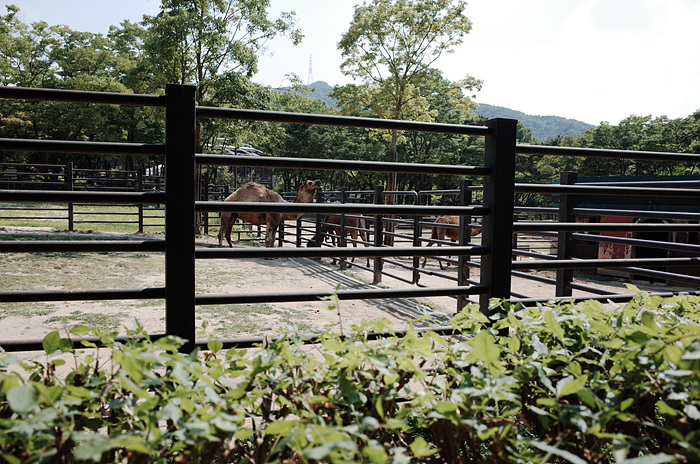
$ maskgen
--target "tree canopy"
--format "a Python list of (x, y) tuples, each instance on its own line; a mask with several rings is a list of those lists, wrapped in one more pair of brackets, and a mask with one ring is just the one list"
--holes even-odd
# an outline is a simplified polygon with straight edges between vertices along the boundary
[[(338, 46), (344, 58), (342, 71), (356, 79), (354, 84), (335, 87), (328, 102), (320, 101), (297, 77), (286, 92), (255, 84), (251, 79), (257, 71), (257, 60), (272, 37), (283, 35), (296, 44), (302, 37), (292, 11), (271, 19), (268, 0), (162, 0), (160, 12), (137, 23), (123, 21), (103, 35), (40, 22), (23, 24), (19, 8), (9, 4), (0, 19), (0, 85), (153, 94), (163, 93), (163, 86), (171, 82), (197, 85), (198, 104), (309, 113), (343, 114), (388, 118), (415, 119), (458, 124), (482, 124), (486, 119), (473, 113), (473, 97), (482, 82), (468, 75), (458, 82), (447, 79), (434, 66), (437, 59), (455, 48), (471, 28), (463, 1), (433, 0), (367, 0), (356, 6), (354, 18)], [(270, 155), (367, 160), (386, 159), (388, 154), (398, 161), (429, 163), (479, 165), (483, 156), (483, 138), (423, 133), (383, 133), (350, 128), (204, 120), (200, 132), (200, 150), (220, 153), (222, 147), (252, 144)], [(15, 138), (162, 143), (164, 136), (163, 119), (160, 109), (26, 101), (0, 100), (0, 136)], [(545, 143), (551, 145), (632, 150), (700, 153), (700, 111), (681, 119), (633, 115), (614, 126), (606, 123), (588, 129), (581, 137), (559, 136)], [(518, 182), (555, 182), (562, 170), (576, 170), (581, 176), (699, 174), (696, 164), (542, 156), (522, 156), (518, 158)], [(387, 181), (383, 174), (367, 172), (312, 172), (278, 171), (279, 188), (292, 191), (301, 179), (323, 177), (328, 188), (370, 189)], [(2, 160), (60, 164), (70, 161), (85, 168), (126, 166), (130, 168), (150, 160), (106, 155), (99, 159), (82, 155), (2, 152)], [(415, 190), (456, 188), (455, 179), (422, 175), (401, 175), (392, 184), (399, 190)], [(529, 128), (518, 124), (518, 143), (536, 143)], [(219, 171), (211, 167), (210, 178), (215, 180)], [(387, 138), (395, 143), (387, 150)]]

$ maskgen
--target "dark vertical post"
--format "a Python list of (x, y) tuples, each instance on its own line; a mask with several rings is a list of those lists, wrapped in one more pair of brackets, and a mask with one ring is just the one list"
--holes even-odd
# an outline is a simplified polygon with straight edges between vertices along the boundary
[[(340, 228), (339, 247), (344, 248), (348, 247), (347, 232), (347, 218), (345, 214), (340, 214)], [(343, 204), (347, 203), (348, 194), (347, 191), (347, 187), (341, 187), (340, 192), (340, 203)], [(347, 270), (347, 261), (345, 255), (340, 258), (340, 270)]]
[[(577, 200), (575, 195), (562, 193), (560, 197), (558, 217), (558, 222), (574, 222), (575, 218), (573, 211)], [(573, 279), (573, 270), (567, 269), (557, 269), (556, 276), (556, 296), (572, 296), (572, 289), (570, 285)], [(561, 260), (573, 258), (574, 241), (572, 240), (569, 232), (559, 232), (557, 236), (557, 259)], [(577, 181), (577, 172), (562, 172), (560, 176), (560, 185), (574, 185)]]
[(483, 180), (483, 204), (491, 212), (483, 218), (482, 233), (482, 245), (489, 248), (489, 254), (481, 258), (481, 283), (489, 288), (488, 292), (480, 296), (480, 309), (486, 316), (490, 315), (489, 306), (489, 298), (510, 299), (511, 288), (512, 252), (510, 247), (513, 227), (515, 164), (516, 131), (517, 121), (512, 119), (496, 118), (485, 122), (491, 132), (485, 139), (485, 150), (484, 165), (493, 172)]
[[(138, 227), (139, 233), (143, 233), (144, 229), (144, 205), (140, 203), (138, 206)], [(141, 166), (136, 174), (137, 176), (137, 186), (136, 188), (138, 192), (143, 192), (143, 170)]]
[[(325, 216), (324, 214), (317, 214), (315, 220), (315, 233), (314, 237), (318, 237), (319, 241), (317, 242), (317, 246), (321, 247), (325, 240), (325, 236), (322, 235), (322, 223)], [(321, 186), (316, 191), (316, 203), (325, 203), (325, 196)]]
[[(374, 247), (379, 248), (383, 246), (383, 215), (375, 215), (374, 234)], [(382, 282), (383, 261), (381, 257), (374, 257), (374, 271), (373, 284), (377, 284)], [(375, 186), (374, 197), (374, 204), (384, 204), (384, 190), (382, 186)]]
[[(209, 190), (210, 192), (209, 179), (209, 172), (202, 172), (202, 198), (206, 201), (210, 201), (210, 195)], [(204, 232), (205, 235), (208, 235), (209, 231), (209, 212), (202, 212), (202, 220)]]
[[(74, 191), (74, 183), (73, 162), (68, 162), (65, 167), (65, 174), (64, 178), (65, 184), (65, 189), (68, 191)], [(68, 217), (68, 231), (74, 231), (74, 207), (73, 203), (68, 203), (67, 207)]]
[[(518, 233), (514, 231), (512, 237), (512, 242), (511, 246), (513, 251), (512, 258), (513, 261), (517, 261), (517, 254), (514, 252), (517, 250), (518, 246)], [(513, 217), (513, 222), (514, 224), (519, 221), (519, 216), (516, 212)]]
[[(458, 240), (459, 246), (464, 246), (468, 245), (471, 239), (471, 229), (469, 225), (471, 222), (471, 216), (460, 216), (459, 223), (459, 227)], [(460, 255), (458, 258), (458, 286), (465, 286), (470, 276), (470, 271), (468, 266), (469, 256)], [(470, 189), (472, 182), (471, 180), (462, 179), (460, 183), (459, 206), (467, 206), (471, 204), (471, 191)], [(457, 299), (457, 312), (461, 311), (466, 304), (466, 300), (464, 296), (460, 295)]]
[(166, 194), (165, 217), (166, 241), (165, 271), (166, 293), (166, 333), (180, 337), (187, 340), (181, 351), (188, 352), (194, 350), (195, 334), (195, 248), (194, 232), (196, 223), (195, 208), (196, 183), (195, 148), (195, 86), (169, 84), (166, 88), (166, 165), (165, 176)]
[[(421, 236), (422, 238), (422, 225), (420, 224), (422, 217), (418, 215), (414, 216), (413, 233), (413, 247), (420, 247), (422, 244)], [(420, 265), (420, 257), (414, 256), (412, 260), (412, 284), (417, 284), (420, 279), (420, 273), (419, 269)], [(414, 199), (414, 203), (416, 206), (420, 206), (420, 195), (417, 193)]]

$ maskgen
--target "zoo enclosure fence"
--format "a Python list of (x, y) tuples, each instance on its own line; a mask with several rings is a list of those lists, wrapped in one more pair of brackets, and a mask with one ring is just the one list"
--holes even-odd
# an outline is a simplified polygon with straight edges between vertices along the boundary
[[(65, 164), (46, 164), (0, 163), (0, 189), (11, 190), (53, 190), (76, 191), (130, 191), (134, 192), (151, 191), (162, 191), (164, 187), (164, 176), (158, 174), (158, 166), (150, 167), (147, 172), (140, 170), (121, 170), (77, 168), (70, 162)], [(3, 217), (9, 220), (27, 219), (19, 213), (30, 209), (34, 212), (41, 211), (44, 216), (32, 215), (31, 220), (45, 220), (66, 222), (68, 231), (76, 231), (76, 225), (100, 223), (107, 224), (134, 224), (138, 232), (143, 232), (148, 227), (162, 227), (162, 223), (152, 221), (162, 218), (162, 206), (152, 205), (146, 209), (142, 204), (129, 205), (101, 205), (103, 209), (86, 212), (83, 207), (96, 207), (99, 205), (68, 203), (64, 206), (60, 205), (40, 208), (35, 205), (30, 208), (19, 206), (0, 205), (0, 211), (7, 211), (9, 215)], [(84, 218), (88, 214), (92, 216), (99, 215), (103, 217), (99, 220)], [(114, 206), (126, 207), (127, 210), (114, 211)]]
[[(166, 240), (94, 241), (78, 242), (56, 241), (0, 241), (0, 253), (31, 252), (160, 252), (165, 254), (165, 287), (159, 288), (31, 291), (0, 291), (0, 302), (67, 301), (133, 299), (165, 299), (165, 333), (153, 336), (176, 335), (189, 341), (182, 349), (205, 348), (208, 341), (195, 339), (195, 310), (198, 305), (316, 300), (329, 292), (202, 294), (195, 293), (195, 259), (210, 259), (358, 257), (372, 257), (376, 267), (381, 267), (381, 259), (402, 256), (418, 257), (440, 255), (458, 256), (457, 286), (367, 291), (340, 290), (339, 299), (364, 299), (455, 295), (464, 299), (477, 294), (482, 312), (491, 315), (490, 298), (511, 298), (511, 270), (556, 269), (564, 273), (576, 268), (644, 266), (659, 265), (654, 258), (626, 260), (536, 259), (513, 262), (511, 246), (513, 232), (557, 234), (562, 248), (575, 233), (608, 230), (652, 230), (681, 231), (698, 234), (699, 229), (697, 212), (687, 223), (659, 224), (580, 224), (560, 217), (558, 222), (513, 221), (515, 191), (570, 195), (586, 192), (599, 195), (626, 194), (677, 196), (698, 200), (698, 189), (652, 189), (514, 184), (515, 154), (559, 154), (575, 156), (636, 157), (669, 161), (700, 161), (700, 155), (583, 150), (574, 152), (556, 147), (515, 146), (516, 120), (494, 119), (481, 126), (470, 126), (207, 107), (197, 107), (192, 86), (169, 85), (164, 96), (86, 92), (0, 87), (0, 98), (165, 107), (165, 144), (138, 144), (12, 139), (0, 139), (0, 148), (5, 151), (49, 152), (159, 156), (165, 158), (165, 191), (137, 192), (51, 191), (0, 189), (0, 202), (86, 203), (152, 205), (165, 204)], [(206, 118), (421, 131), (485, 137), (484, 166), (457, 166), (355, 161), (213, 155), (197, 154), (195, 148), (196, 118)], [(298, 169), (420, 173), (483, 179), (483, 205), (473, 205), (462, 192), (458, 206), (315, 203), (235, 203), (216, 201), (194, 201), (196, 165), (227, 165)], [(372, 217), (376, 228), (373, 246), (340, 250), (324, 248), (264, 248), (216, 249), (195, 247), (195, 213), (222, 212), (245, 211), (314, 214), (359, 214)], [(482, 244), (470, 246), (461, 226), (459, 245), (441, 252), (432, 247), (389, 247), (379, 239), (386, 216), (417, 216), (460, 215), (464, 224), (474, 217), (481, 217)], [(37, 340), (0, 341), (6, 351), (41, 350), (41, 342)], [(467, 280), (466, 263), (474, 257), (479, 257), (479, 281)], [(694, 247), (693, 256), (674, 258), (675, 266), (698, 266), (700, 253)], [(262, 341), (261, 336), (223, 341), (225, 346), (250, 346)], [(632, 295), (605, 295), (605, 299), (623, 301)], [(429, 329), (450, 334), (451, 327)], [(564, 210), (573, 211), (570, 201)]]

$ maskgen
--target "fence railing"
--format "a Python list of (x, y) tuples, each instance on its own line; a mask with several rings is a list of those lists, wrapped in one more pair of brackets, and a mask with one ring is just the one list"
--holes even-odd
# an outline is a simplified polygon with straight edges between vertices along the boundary
[[(0, 189), (13, 190), (54, 190), (77, 191), (129, 191), (133, 192), (152, 191), (162, 191), (164, 187), (164, 176), (144, 174), (141, 170), (120, 170), (75, 168), (72, 162), (63, 165), (43, 164), (0, 163)], [(143, 205), (115, 205), (105, 206), (95, 209), (96, 205), (67, 203), (65, 206), (39, 207), (35, 205), (25, 206), (10, 206), (0, 205), (0, 211), (5, 211), (3, 218), (7, 220), (29, 219), (33, 221), (48, 220), (66, 222), (68, 231), (75, 231), (80, 224), (133, 224), (137, 232), (144, 232), (145, 228), (158, 227), (162, 228), (163, 224), (151, 219), (160, 219), (160, 215), (154, 213), (162, 210), (162, 205), (155, 205), (148, 209), (144, 209)], [(38, 210), (46, 211), (47, 216), (26, 215), (29, 210), (32, 214)], [(113, 206), (122, 206), (121, 210), (115, 212)], [(93, 216), (101, 216), (98, 220)]]
[[(585, 186), (563, 179), (561, 185), (515, 184), (515, 154), (554, 154), (564, 156), (598, 156), (698, 162), (700, 155), (516, 146), (516, 120), (494, 119), (481, 126), (472, 126), (206, 107), (196, 106), (193, 86), (168, 85), (164, 96), (118, 94), (0, 87), (0, 98), (65, 101), (165, 107), (166, 135), (165, 144), (139, 144), (0, 139), (0, 150), (158, 156), (165, 158), (165, 192), (114, 192), (0, 189), (0, 202), (77, 203), (152, 205), (165, 204), (165, 240), (113, 241), (0, 241), (0, 253), (62, 251), (101, 252), (159, 252), (165, 254), (165, 286), (161, 288), (29, 291), (0, 291), (0, 302), (111, 299), (165, 299), (165, 334), (179, 336), (189, 341), (182, 349), (206, 347), (208, 340), (197, 340), (195, 332), (196, 307), (206, 305), (315, 300), (329, 293), (324, 291), (207, 294), (195, 293), (195, 260), (200, 259), (370, 257), (376, 283), (389, 274), (383, 268), (385, 263), (398, 257), (411, 257), (414, 288), (338, 291), (339, 299), (387, 299), (405, 297), (455, 296), (461, 302), (476, 296), (482, 311), (492, 317), (491, 298), (514, 298), (529, 304), (536, 300), (511, 294), (511, 273), (532, 269), (556, 270), (557, 297), (569, 297), (578, 286), (570, 276), (573, 269), (615, 268), (637, 273), (662, 272), (665, 279), (672, 273), (647, 269), (662, 265), (699, 268), (700, 256), (696, 243), (680, 250), (691, 255), (667, 258), (576, 259), (571, 245), (576, 241), (596, 239), (588, 233), (611, 231), (663, 231), (699, 234), (700, 212), (689, 212), (682, 223), (581, 223), (575, 221), (577, 195), (638, 195), (652, 198), (679, 197), (698, 201), (698, 188), (659, 189), (621, 186)], [(484, 165), (470, 166), (197, 154), (195, 148), (196, 118), (225, 119), (431, 132), (485, 137)], [(426, 206), (415, 200), (413, 204), (383, 204), (384, 194), (398, 195), (378, 189), (373, 193), (373, 204), (349, 203), (340, 191), (340, 202), (282, 203), (195, 201), (197, 166), (249, 166), (269, 168), (438, 174), (462, 181), (456, 206)], [(310, 227), (299, 220), (293, 247), (261, 248), (210, 248), (195, 246), (196, 213), (217, 213), (221, 212), (248, 212), (356, 215), (371, 218), (367, 246), (337, 248), (304, 246), (304, 234), (319, 232), (320, 218)], [(514, 199), (516, 192), (560, 196), (556, 221), (513, 220), (516, 211)], [(423, 246), (422, 228), (435, 224), (422, 218), (449, 215), (460, 216), (456, 246), (446, 247)], [(453, 285), (442, 287), (421, 286), (419, 259), (429, 256), (457, 262), (457, 275)], [(513, 249), (514, 233), (556, 238), (557, 255)], [(0, 346), (9, 350), (42, 349), (40, 340), (0, 341)], [(225, 346), (245, 346), (263, 341), (260, 336), (243, 339), (223, 340)], [(383, 239), (386, 234), (410, 241), (410, 246), (387, 246)], [(480, 243), (470, 243), (466, 224), (481, 228)], [(383, 226), (390, 221), (406, 226), (411, 235)], [(479, 187), (483, 203), (473, 205), (470, 192)], [(602, 295), (611, 301), (629, 299), (631, 295)], [(471, 179), (481, 179), (480, 187), (469, 186)], [(478, 275), (470, 276), (469, 268), (478, 269)], [(513, 255), (529, 258), (513, 261)], [(449, 326), (434, 330), (450, 332)]]

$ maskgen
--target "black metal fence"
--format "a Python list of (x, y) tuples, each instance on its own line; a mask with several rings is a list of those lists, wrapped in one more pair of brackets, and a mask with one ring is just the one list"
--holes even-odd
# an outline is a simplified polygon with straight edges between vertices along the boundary
[[(160, 288), (30, 291), (0, 291), (0, 302), (154, 299), (165, 299), (165, 332), (188, 340), (185, 350), (206, 346), (208, 341), (195, 339), (195, 307), (203, 305), (316, 300), (328, 293), (318, 291), (275, 293), (199, 294), (195, 292), (195, 259), (371, 257), (376, 281), (381, 280), (384, 262), (399, 257), (412, 257), (413, 289), (339, 290), (339, 299), (373, 299), (405, 297), (455, 296), (461, 301), (476, 296), (483, 312), (490, 315), (490, 298), (511, 298), (511, 272), (519, 273), (531, 269), (552, 269), (557, 271), (557, 296), (568, 297), (577, 286), (570, 277), (573, 269), (614, 268), (641, 274), (662, 272), (664, 278), (680, 278), (676, 272), (648, 270), (661, 265), (684, 268), (700, 266), (700, 245), (692, 243), (681, 249), (686, 255), (670, 258), (577, 259), (574, 253), (576, 240), (609, 240), (592, 234), (607, 231), (660, 231), (698, 235), (700, 231), (700, 211), (688, 213), (680, 223), (576, 223), (576, 214), (592, 214), (576, 207), (576, 195), (637, 195), (651, 198), (682, 197), (697, 203), (700, 196), (698, 188), (663, 188), (579, 185), (563, 178), (562, 185), (515, 184), (515, 153), (650, 159), (668, 161), (700, 161), (700, 155), (602, 150), (579, 150), (556, 147), (516, 146), (516, 120), (494, 119), (481, 126), (471, 126), (206, 107), (196, 106), (193, 86), (168, 85), (165, 96), (139, 95), (0, 87), (0, 98), (81, 102), (165, 107), (166, 137), (164, 144), (139, 144), (0, 139), (0, 150), (91, 154), (147, 155), (165, 157), (165, 192), (114, 192), (0, 189), (0, 202), (80, 203), (152, 205), (165, 204), (165, 240), (113, 241), (0, 241), (0, 253), (60, 251), (102, 252), (161, 252), (165, 254), (165, 286)], [(484, 163), (480, 166), (462, 166), (197, 154), (195, 148), (196, 118), (204, 118), (343, 126), (391, 130), (422, 131), (485, 137)], [(450, 176), (461, 182), (456, 206), (426, 206), (415, 200), (413, 204), (383, 205), (383, 195), (397, 192), (373, 192), (373, 204), (342, 202), (292, 203), (251, 203), (195, 200), (197, 166), (232, 166), (296, 169), (418, 173)], [(358, 215), (370, 218), (370, 247), (335, 248), (303, 246), (303, 236), (319, 232), (320, 218), (311, 227), (299, 221), (293, 247), (261, 248), (207, 248), (195, 246), (195, 213), (215, 213), (223, 211)], [(516, 213), (527, 213), (514, 207), (515, 192), (560, 195), (556, 221), (513, 220)], [(453, 285), (442, 287), (421, 286), (419, 259), (428, 256), (456, 256), (457, 276)], [(422, 218), (452, 215), (460, 216), (458, 245), (447, 248), (421, 246), (430, 239), (416, 237), (417, 231), (434, 224)], [(512, 249), (513, 240), (523, 234), (557, 238), (557, 254)], [(400, 240), (409, 235), (384, 226), (390, 220), (411, 230), (409, 246), (387, 246), (384, 237), (390, 233)], [(39, 340), (0, 341), (1, 347), (12, 351), (42, 349)], [(225, 346), (246, 346), (263, 341), (259, 336), (245, 339), (223, 340)], [(470, 244), (464, 225), (481, 228), (480, 244)], [(482, 205), (471, 204), (471, 190), (481, 189)], [(603, 294), (601, 298), (619, 302), (632, 296)], [(515, 295), (515, 299), (530, 304), (536, 300)], [(482, 181), (478, 188), (470, 185), (472, 178)], [(687, 284), (695, 285), (698, 279), (688, 276)], [(470, 266), (478, 270), (478, 275), (470, 276)], [(637, 246), (656, 245), (637, 240)], [(450, 332), (449, 326), (434, 330)], [(281, 232), (280, 240), (290, 237)]]
[[(164, 191), (164, 175), (154, 172), (145, 173), (141, 170), (122, 170), (77, 168), (70, 162), (63, 165), (43, 164), (0, 163), (0, 189), (9, 190), (44, 190), (129, 192)], [(8, 220), (59, 221), (67, 224), (67, 230), (74, 231), (79, 227), (89, 224), (123, 224), (133, 226), (136, 231), (142, 232), (146, 229), (155, 227), (162, 228), (162, 205), (152, 205), (146, 209), (143, 204), (107, 205), (83, 204), (68, 203), (64, 205), (41, 206), (33, 205), (0, 205), (0, 211), (6, 212), (2, 219)], [(43, 215), (36, 215), (37, 211), (43, 211)], [(29, 217), (27, 211), (32, 213)], [(93, 218), (100, 215), (99, 219)], [(152, 167), (149, 171), (155, 171)]]

